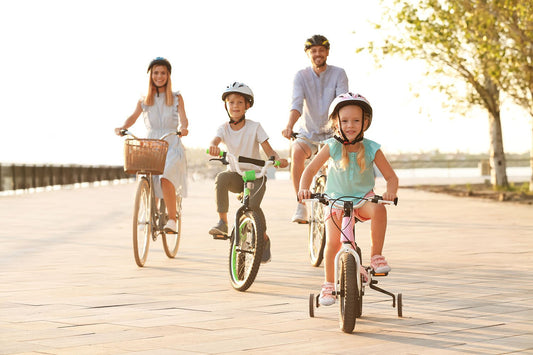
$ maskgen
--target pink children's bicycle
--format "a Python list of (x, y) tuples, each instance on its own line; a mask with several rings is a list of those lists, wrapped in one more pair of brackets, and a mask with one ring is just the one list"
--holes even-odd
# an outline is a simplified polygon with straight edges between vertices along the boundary
[[(362, 197), (345, 196), (333, 199), (323, 193), (311, 194), (311, 198), (316, 200), (325, 205), (343, 205), (343, 215), (340, 238), (342, 245), (335, 258), (335, 289), (332, 294), (339, 302), (340, 307), (339, 312), (340, 328), (347, 333), (352, 333), (357, 319), (362, 316), (363, 297), (366, 286), (392, 297), (393, 302), (392, 306), (397, 308), (398, 317), (402, 317), (402, 294), (395, 295), (377, 286), (378, 281), (372, 278), (387, 275), (389, 273), (378, 274), (369, 266), (362, 266), (361, 250), (355, 242), (355, 224), (358, 220), (353, 215), (353, 210), (367, 201), (382, 204), (397, 205), (397, 198), (393, 201), (388, 201), (377, 195), (370, 197)], [(309, 317), (314, 317), (315, 308), (319, 307), (319, 296), (312, 293), (309, 297)], [(361, 201), (355, 204), (351, 201), (355, 198)]]

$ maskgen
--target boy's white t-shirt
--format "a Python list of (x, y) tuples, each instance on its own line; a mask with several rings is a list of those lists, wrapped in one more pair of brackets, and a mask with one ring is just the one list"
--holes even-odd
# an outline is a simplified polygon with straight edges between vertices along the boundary
[[(220, 126), (217, 130), (216, 136), (221, 138), (222, 142), (227, 147), (227, 151), (237, 157), (242, 156), (258, 159), (262, 159), (259, 148), (260, 144), (267, 140), (269, 138), (259, 122), (246, 119), (243, 127), (239, 130), (233, 130), (230, 126), (229, 121)], [(253, 164), (243, 163), (239, 163), (239, 166), (242, 171), (249, 170), (253, 170), (260, 171), (261, 168)], [(228, 165), (228, 170), (234, 171), (231, 167), (231, 165)]]

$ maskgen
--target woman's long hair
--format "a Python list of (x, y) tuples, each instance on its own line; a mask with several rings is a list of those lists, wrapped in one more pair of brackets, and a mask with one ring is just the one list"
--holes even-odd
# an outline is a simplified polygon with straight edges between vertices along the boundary
[[(361, 173), (366, 169), (365, 148), (364, 144), (362, 142), (355, 143), (359, 145), (357, 153), (357, 163), (360, 168)], [(339, 124), (340, 126), (339, 117), (339, 112), (333, 112), (329, 119), (331, 128), (334, 130), (335, 134), (340, 135), (340, 131)], [(342, 155), (340, 163), (341, 168), (345, 170), (349, 165), (350, 162), (349, 157), (349, 153), (347, 149), (346, 145), (342, 144)], [(365, 125), (368, 126), (370, 115), (364, 111), (363, 112), (365, 119)], [(366, 129), (364, 126), (363, 128), (364, 132)]]
[[(152, 77), (152, 73), (153, 67), (149, 74), (149, 85), (147, 94), (143, 103), (148, 106), (152, 106), (154, 103), (154, 97), (157, 93), (157, 87), (153, 83)], [(165, 88), (166, 104), (168, 106), (172, 106), (174, 102), (174, 99), (172, 91), (171, 78), (170, 74), (167, 69), (168, 76), (167, 81)]]

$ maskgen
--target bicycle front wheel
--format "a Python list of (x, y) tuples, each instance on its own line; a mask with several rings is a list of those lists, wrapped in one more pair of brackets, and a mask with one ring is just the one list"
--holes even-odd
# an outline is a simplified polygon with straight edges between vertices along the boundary
[(356, 262), (354, 256), (348, 253), (344, 253), (341, 258), (340, 273), (340, 323), (340, 327), (344, 333), (352, 333), (355, 326), (358, 310), (362, 307), (359, 287), (357, 283), (357, 277), (360, 271), (356, 269)]
[(150, 221), (150, 188), (148, 180), (145, 176), (139, 180), (136, 194), (133, 215), (133, 245), (135, 262), (139, 267), (143, 267), (146, 261), (148, 253), (150, 237), (152, 229)]
[(234, 229), (230, 244), (229, 263), (229, 270), (230, 278), (233, 288), (240, 291), (244, 291), (248, 289), (254, 281), (258, 272), (262, 256), (264, 243), (265, 223), (264, 219), (255, 211), (250, 210), (243, 213), (238, 219), (239, 223)]
[[(311, 264), (316, 267), (320, 266), (323, 259), (323, 254), (325, 246), (326, 237), (325, 235), (324, 212), (323, 205), (317, 201), (311, 201), (311, 213), (309, 223), (309, 255)], [(326, 176), (320, 176), (316, 181), (313, 193), (323, 193), (325, 189)]]
[[(163, 237), (162, 237), (164, 249), (166, 254), (168, 258), (174, 258), (178, 252), (181, 235), (181, 196), (176, 196), (176, 233), (163, 233)], [(162, 201), (161, 199), (160, 215), (166, 215), (166, 210), (163, 199)]]

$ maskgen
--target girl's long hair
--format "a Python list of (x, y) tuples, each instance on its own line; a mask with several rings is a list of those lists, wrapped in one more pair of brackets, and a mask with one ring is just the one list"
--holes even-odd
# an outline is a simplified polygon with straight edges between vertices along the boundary
[[(152, 75), (152, 71), (150, 70), (148, 91), (144, 101), (144, 104), (151, 107), (154, 103), (154, 97), (157, 93), (157, 87), (153, 84)], [(166, 99), (165, 101), (167, 106), (172, 106), (174, 101), (174, 97), (173, 97), (170, 73), (169, 74), (167, 70), (168, 76), (167, 83), (165, 87), (165, 93)]]
[[(361, 174), (366, 168), (365, 147), (362, 141), (357, 143), (359, 145), (359, 149), (356, 154), (357, 158), (356, 160), (359, 167)], [(338, 110), (337, 112), (333, 112), (329, 119), (331, 127), (337, 135), (340, 135), (339, 122), (339, 115)], [(350, 162), (349, 155), (346, 145), (342, 144), (342, 155), (340, 163), (341, 168), (345, 170), (348, 168)], [(365, 119), (365, 123), (367, 126), (371, 116), (364, 111), (363, 112)], [(366, 130), (364, 126), (362, 130)]]

